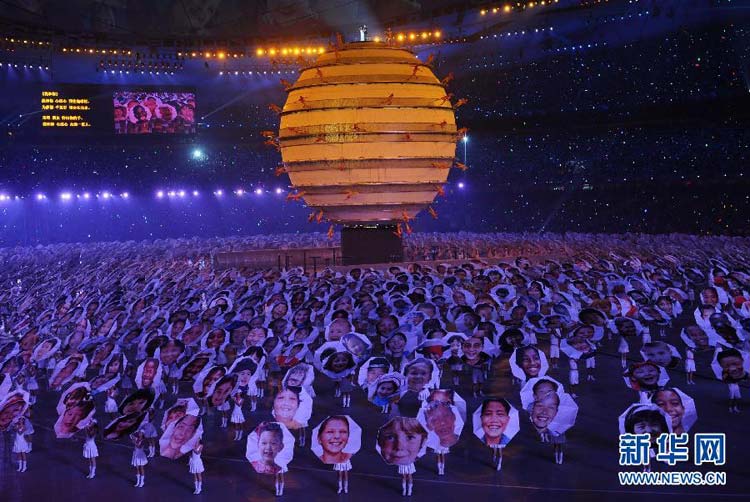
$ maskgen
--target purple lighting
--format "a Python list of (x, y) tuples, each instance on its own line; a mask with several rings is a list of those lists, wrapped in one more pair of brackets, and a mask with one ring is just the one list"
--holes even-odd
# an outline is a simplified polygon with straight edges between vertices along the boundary
[(282, 193), (282, 189), (280, 188), (276, 188), (275, 192), (276, 194), (280, 194)]
[(258, 195), (262, 195), (263, 191), (261, 188), (256, 188), (255, 190), (255, 194)]
[(36, 195), (36, 199), (40, 201), (46, 199), (46, 197), (43, 193), (39, 193), (37, 194)]
[(63, 192), (60, 196), (61, 199), (65, 201), (67, 201), (71, 200), (72, 196), (73, 195), (69, 192)]
[(158, 198), (163, 198), (164, 196), (164, 192), (161, 190), (160, 190), (156, 192), (157, 199)]
[(458, 188), (461, 189), (462, 189), (466, 186), (465, 185), (463, 182), (459, 182), (458, 184)]

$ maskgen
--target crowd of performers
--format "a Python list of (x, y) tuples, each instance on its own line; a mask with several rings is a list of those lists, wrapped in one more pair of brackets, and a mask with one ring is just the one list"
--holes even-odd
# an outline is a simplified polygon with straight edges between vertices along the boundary
[[(12, 447), (20, 474), (28, 470), (35, 424), (43, 423), (42, 417), (31, 416), (37, 399), (53, 400), (57, 416), (52, 429), (57, 439), (80, 438), (89, 478), (94, 480), (102, 441), (130, 443), (136, 487), (144, 487), (150, 461), (185, 461), (198, 495), (203, 485), (204, 428), (226, 429), (234, 441), (245, 441), (245, 456), (257, 473), (275, 476), (276, 495), (284, 494), (284, 476), (296, 450), (307, 448), (338, 474), (338, 492), (348, 492), (352, 459), (363, 445), (374, 444), (383, 461), (398, 468), (405, 497), (412, 494), (416, 460), (429, 449), (436, 455), (438, 475), (444, 475), (450, 448), (472, 434), (489, 448), (495, 468), (501, 471), (504, 452), (522, 427), (533, 427), (557, 464), (563, 464), (567, 431), (576, 425), (579, 387), (596, 385), (597, 353), (620, 353), (624, 393), (632, 393), (633, 404), (620, 415), (620, 433), (650, 432), (653, 442), (663, 432), (686, 433), (697, 420), (697, 408), (689, 389), (698, 365), (728, 388), (728, 414), (741, 413), (741, 387), (748, 383), (750, 319), (750, 240), (677, 236), (576, 236), (483, 238), (500, 246), (515, 243), (539, 256), (491, 263), (477, 259), (451, 263), (401, 264), (375, 270), (352, 267), (335, 271), (212, 269), (201, 240), (68, 245), (0, 250), (5, 267), (0, 273), (0, 429), (13, 435)], [(316, 397), (316, 382), (330, 380), (341, 406), (307, 433)], [(383, 416), (379, 430), (363, 430), (347, 410), (356, 399)], [(486, 393), (492, 380), (512, 378), (518, 392), (502, 396)], [(433, 236), (415, 240), (428, 247), (462, 245), (455, 235), (442, 240)], [(548, 375), (549, 368), (567, 368), (567, 382)], [(255, 419), (262, 406), (270, 406), (273, 421)], [(496, 370), (497, 359), (508, 359), (511, 375)]]

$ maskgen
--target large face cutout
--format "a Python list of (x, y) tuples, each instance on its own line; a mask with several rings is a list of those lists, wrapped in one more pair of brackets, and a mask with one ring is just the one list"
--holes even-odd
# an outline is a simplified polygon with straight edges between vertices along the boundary
[(390, 465), (406, 466), (415, 462), (417, 458), (422, 456), (425, 452), (427, 436), (427, 432), (416, 418), (396, 417), (390, 420), (379, 429), (377, 436), (376, 449), (386, 463)]
[(19, 417), (23, 415), (29, 406), (29, 398), (27, 392), (20, 390), (16, 390), (6, 395), (0, 402), (0, 431), (7, 431), (13, 422)]
[(505, 399), (499, 398), (493, 399), (486, 399), (473, 415), (474, 432), (477, 437), (490, 447), (502, 447), (508, 444), (512, 438), (516, 435), (520, 427), (518, 413)]
[(201, 438), (203, 431), (201, 419), (197, 415), (189, 414), (185, 414), (184, 416), (169, 423), (159, 441), (159, 448), (161, 456), (171, 459), (175, 459), (179, 458), (194, 448), (197, 441)]
[(161, 385), (163, 368), (158, 358), (150, 357), (145, 359), (143, 363), (140, 364), (137, 370), (135, 380), (136, 385), (139, 389), (148, 388), (152, 388), (157, 389)]
[(427, 446), (436, 451), (442, 451), (456, 444), (460, 436), (464, 423), (463, 419), (458, 408), (446, 402), (436, 399), (430, 401), (426, 401), (424, 406), (420, 409), (417, 415), (417, 419), (428, 432)]
[(517, 349), (512, 353), (509, 361), (512, 374), (521, 381), (526, 381), (530, 379), (545, 376), (549, 367), (546, 356), (543, 351), (534, 346), (525, 346)]
[(348, 415), (334, 415), (327, 418), (312, 430), (311, 450), (324, 464), (340, 464), (349, 460), (361, 447), (361, 440), (362, 430)]
[(136, 413), (143, 413), (151, 407), (155, 399), (155, 394), (152, 389), (139, 389), (124, 399), (120, 404), (118, 410), (121, 415), (128, 415)]
[(401, 396), (402, 392), (406, 385), (404, 377), (399, 373), (389, 373), (380, 377), (368, 386), (368, 399), (374, 404), (378, 406), (386, 406), (399, 400)]
[(286, 471), (288, 463), (292, 460), (295, 440), (287, 428), (279, 422), (263, 422), (247, 437), (246, 457), (258, 474), (275, 474)]
[(295, 430), (307, 426), (307, 424), (312, 412), (312, 400), (307, 392), (301, 388), (290, 388), (288, 387), (283, 389), (275, 396), (272, 409), (272, 414), (277, 421), (285, 425), (288, 429)]
[(736, 383), (747, 378), (750, 367), (750, 354), (733, 348), (717, 347), (711, 366), (713, 371), (717, 378), (727, 383)]
[(651, 401), (663, 411), (670, 419), (672, 431), (677, 434), (681, 434), (689, 431), (697, 419), (697, 412), (694, 400), (685, 394), (681, 390), (674, 388), (666, 388), (657, 391), (651, 396)]
[(675, 347), (662, 341), (657, 341), (644, 344), (641, 350), (641, 354), (644, 360), (650, 361), (661, 367), (672, 369), (677, 368), (681, 362), (681, 356)]
[(118, 417), (107, 425), (104, 430), (104, 438), (108, 440), (116, 440), (129, 435), (139, 428), (146, 416), (146, 412), (140, 412)]
[(410, 392), (420, 393), (427, 387), (433, 385), (434, 376), (437, 372), (433, 362), (425, 358), (419, 358), (406, 365), (404, 369), (404, 375), (406, 380), (407, 388)]
[(658, 437), (664, 433), (671, 433), (672, 429), (671, 425), (672, 421), (661, 408), (654, 404), (648, 404), (638, 403), (630, 406), (624, 413), (620, 415), (618, 420), (620, 434), (650, 434), (652, 445), (655, 445)]

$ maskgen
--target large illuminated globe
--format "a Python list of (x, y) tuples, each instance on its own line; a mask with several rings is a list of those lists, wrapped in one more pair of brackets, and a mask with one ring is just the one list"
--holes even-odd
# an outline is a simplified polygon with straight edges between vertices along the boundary
[(446, 180), (454, 161), (457, 135), (454, 110), (443, 86), (429, 67), (408, 50), (372, 42), (349, 43), (339, 50), (324, 53), (310, 66), (302, 69), (299, 79), (288, 90), (288, 98), (281, 114), (279, 137), (282, 159), (293, 185), (302, 196), (307, 205), (323, 212), (325, 219), (338, 223), (394, 222), (413, 217), (431, 203)]

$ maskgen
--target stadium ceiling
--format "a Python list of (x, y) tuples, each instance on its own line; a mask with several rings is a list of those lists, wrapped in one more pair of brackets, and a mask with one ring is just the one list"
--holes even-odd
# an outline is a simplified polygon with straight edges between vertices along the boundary
[(50, 36), (66, 34), (98, 37), (102, 39), (115, 38), (125, 42), (141, 42), (149, 40), (182, 39), (193, 37), (204, 39), (249, 39), (257, 37), (291, 37), (328, 35), (333, 32), (355, 31), (359, 25), (364, 23), (376, 30), (391, 24), (402, 25), (428, 21), (437, 16), (455, 15), (454, 22), (461, 22), (462, 12), (484, 3), (477, 0), (179, 0), (157, 3), (152, 0), (34, 0), (0, 0), (0, 29), (44, 33)]

